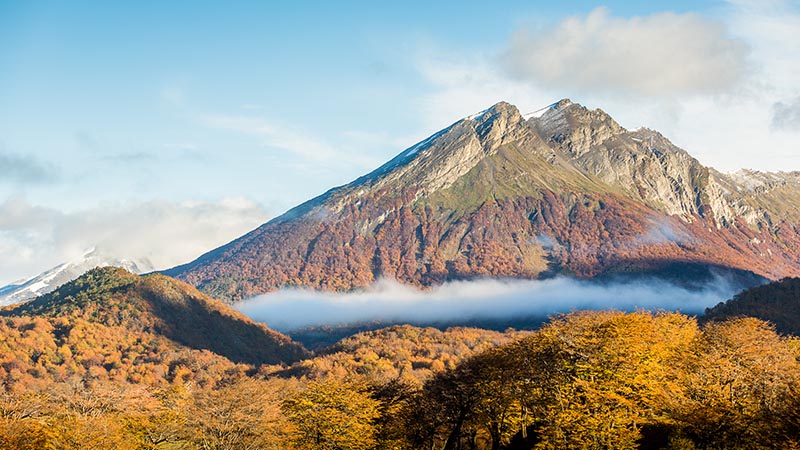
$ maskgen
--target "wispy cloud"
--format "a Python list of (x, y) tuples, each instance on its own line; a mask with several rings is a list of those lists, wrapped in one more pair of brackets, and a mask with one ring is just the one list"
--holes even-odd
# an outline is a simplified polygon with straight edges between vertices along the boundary
[(675, 219), (667, 219), (660, 217), (652, 217), (650, 220), (650, 227), (642, 234), (632, 241), (635, 246), (641, 245), (675, 243), (681, 245), (685, 245), (694, 242), (694, 238), (687, 232), (679, 227), (680, 222)]
[(0, 152), (0, 182), (11, 182), (17, 184), (34, 184), (54, 181), (57, 177), (57, 173), (56, 169), (49, 165), (42, 162), (30, 155), (21, 155), (5, 152)]
[(232, 131), (252, 136), (258, 139), (263, 146), (286, 151), (311, 161), (322, 162), (329, 161), (336, 158), (337, 153), (333, 147), (310, 135), (311, 133), (295, 129), (291, 126), (279, 124), (259, 117), (235, 115), (210, 114), (201, 116), (202, 123), (213, 128)]

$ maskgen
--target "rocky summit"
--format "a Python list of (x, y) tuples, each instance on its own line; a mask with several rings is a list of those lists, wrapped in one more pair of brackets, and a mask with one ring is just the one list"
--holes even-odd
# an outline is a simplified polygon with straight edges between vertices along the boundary
[(210, 294), (232, 302), (290, 285), (329, 290), (345, 290), (366, 286), (383, 276), (421, 287), (450, 280), (480, 277), (540, 278), (559, 274), (583, 278), (652, 275), (689, 279), (717, 273), (736, 274), (746, 284), (800, 274), (800, 173), (766, 173), (747, 171), (724, 174), (704, 165), (656, 131), (647, 129), (627, 130), (600, 109), (591, 110), (565, 99), (551, 105), (542, 113), (526, 119), (515, 106), (502, 102), (457, 122), (408, 149), (373, 172), (300, 205), (242, 237), (191, 262), (166, 271)]

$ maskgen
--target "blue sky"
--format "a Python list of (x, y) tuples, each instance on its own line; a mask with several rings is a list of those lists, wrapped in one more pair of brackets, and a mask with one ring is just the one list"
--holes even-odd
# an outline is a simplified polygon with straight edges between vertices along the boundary
[[(500, 7), (482, 2), (325, 2), (37, 2), (0, 0), (0, 262), (0, 284), (33, 274), (98, 244), (125, 258), (150, 257), (158, 267), (176, 264), (242, 233), (299, 202), (359, 176), (442, 127), (503, 99), (531, 111), (563, 97), (608, 111), (626, 127), (648, 126), (659, 130), (707, 164), (728, 172), (742, 166), (765, 170), (800, 169), (800, 92), (795, 79), (800, 70), (800, 8), (795, 1), (546, 2), (508, 1)], [(136, 244), (119, 245), (121, 233)]]

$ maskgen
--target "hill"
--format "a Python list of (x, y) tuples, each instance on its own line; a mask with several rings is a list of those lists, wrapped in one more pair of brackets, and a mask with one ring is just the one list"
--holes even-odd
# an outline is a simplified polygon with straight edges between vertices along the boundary
[(713, 321), (719, 321), (741, 316), (753, 317), (768, 321), (774, 324), (778, 332), (787, 334), (800, 335), (800, 278), (785, 278), (785, 279), (749, 289), (738, 294), (731, 299), (706, 310), (704, 316), (704, 320)]
[(108, 380), (153, 384), (198, 376), (211, 380), (225, 373), (263, 364), (293, 363), (308, 353), (288, 338), (252, 321), (221, 303), (204, 295), (185, 283), (157, 274), (140, 277), (120, 268), (107, 267), (95, 269), (54, 291), (29, 302), (0, 310), (0, 380), (9, 386), (72, 380)]
[[(263, 366), (257, 371), (209, 352), (175, 347), (160, 337), (99, 326), (96, 322), (67, 330), (69, 338), (51, 353), (48, 338), (62, 339), (65, 328), (47, 329), (80, 322), (82, 308), (62, 311), (68, 316), (52, 325), (42, 316), (26, 322), (15, 316), (0, 319), (4, 338), (1, 369), (5, 370), (0, 392), (0, 449), (75, 449), (234, 448), (301, 449), (326, 447), (343, 449), (418, 448), (509, 450), (537, 448), (642, 449), (710, 448), (752, 449), (797, 448), (800, 428), (800, 369), (797, 338), (779, 336), (770, 325), (752, 317), (698, 325), (694, 318), (675, 313), (578, 312), (554, 318), (538, 331), (521, 334), (465, 329), (438, 330), (399, 326), (349, 337), (317, 357), (286, 368)], [(99, 291), (125, 291), (138, 281), (123, 274), (92, 283)], [(137, 351), (142, 353), (133, 370), (119, 371)], [(120, 363), (103, 357), (121, 351)], [(88, 365), (86, 374), (73, 367)], [(34, 365), (23, 373), (24, 364)]]

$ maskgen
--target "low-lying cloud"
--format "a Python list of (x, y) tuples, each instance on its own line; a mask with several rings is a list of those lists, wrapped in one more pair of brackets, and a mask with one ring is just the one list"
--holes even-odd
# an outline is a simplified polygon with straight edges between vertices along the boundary
[(694, 238), (687, 232), (676, 226), (668, 219), (653, 216), (650, 220), (651, 225), (646, 232), (634, 239), (634, 245), (660, 244), (673, 243), (681, 245), (689, 244), (694, 242)]
[(747, 46), (742, 42), (730, 37), (722, 24), (694, 14), (657, 13), (649, 16), (625, 18), (612, 16), (606, 8), (597, 8), (585, 17), (572, 17), (553, 27), (532, 31), (519, 31), (503, 55), (503, 61), (510, 74), (550, 89), (565, 89), (575, 92), (592, 92), (625, 93), (635, 95), (670, 96), (680, 94), (702, 94), (726, 92), (742, 80), (747, 70)]
[(382, 280), (366, 290), (349, 293), (337, 293), (300, 289), (289, 289), (256, 297), (238, 304), (237, 309), (255, 320), (281, 331), (290, 331), (315, 325), (338, 325), (368, 322), (449, 323), (479, 320), (501, 320), (543, 316), (583, 309), (618, 309), (622, 310), (649, 309), (679, 310), (688, 313), (696, 313), (727, 299), (740, 289), (720, 277), (703, 290), (691, 290), (660, 281), (613, 282), (603, 283), (559, 277), (545, 280), (484, 280), (451, 282), (429, 290), (421, 290), (389, 280)]

